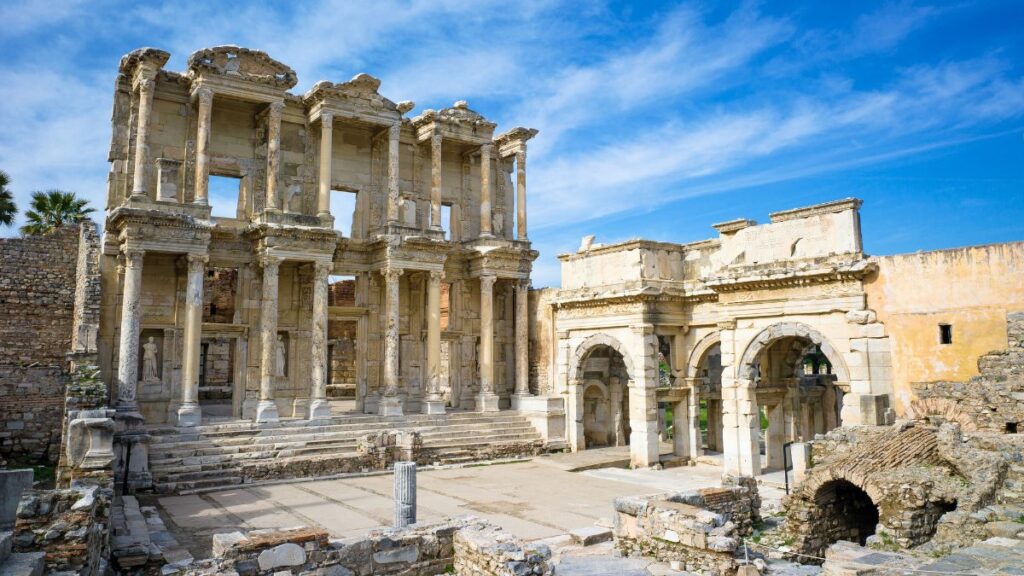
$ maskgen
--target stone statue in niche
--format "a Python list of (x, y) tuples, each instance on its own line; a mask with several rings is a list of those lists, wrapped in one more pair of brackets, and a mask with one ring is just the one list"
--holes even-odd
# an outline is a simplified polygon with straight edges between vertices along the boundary
[(143, 344), (143, 363), (142, 378), (143, 382), (159, 382), (157, 352), (158, 346), (155, 342), (154, 337), (150, 336), (147, 342)]
[(501, 211), (494, 211), (492, 215), (492, 230), (494, 235), (498, 237), (503, 237), (504, 213)]
[(282, 377), (286, 375), (286, 350), (283, 334), (278, 334), (276, 344), (276, 357), (275, 376)]
[(286, 197), (284, 205), (286, 212), (300, 212), (296, 208), (295, 204), (297, 200), (301, 195), (301, 183), (297, 178), (293, 178), (286, 192)]

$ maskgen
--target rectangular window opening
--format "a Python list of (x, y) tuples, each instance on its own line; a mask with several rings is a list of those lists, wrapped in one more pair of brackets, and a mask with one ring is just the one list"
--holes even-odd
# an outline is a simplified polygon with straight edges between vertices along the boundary
[(949, 324), (939, 324), (940, 336), (940, 343), (944, 345), (952, 344), (953, 339), (952, 334), (952, 326)]
[(336, 190), (332, 190), (330, 206), (330, 212), (334, 219), (334, 225), (336, 230), (341, 232), (344, 237), (351, 238), (355, 224), (355, 218), (358, 196), (357, 192), (349, 190)]
[(1005, 422), (1005, 432), (1008, 434), (1018, 434), (1018, 422)]
[(452, 205), (443, 203), (441, 206), (441, 225), (445, 233), (447, 238), (451, 239), (452, 221)]
[(211, 215), (215, 217), (236, 219), (238, 215), (238, 206), (241, 193), (242, 178), (240, 177), (210, 174), (208, 188), (208, 198), (211, 208)]
[(332, 275), (328, 277), (328, 306), (336, 306), (351, 307), (355, 306), (356, 280), (355, 276), (337, 275)]
[(230, 324), (234, 322), (237, 282), (238, 284), (238, 270), (234, 268), (226, 268), (212, 267), (207, 270), (203, 288), (203, 322)]

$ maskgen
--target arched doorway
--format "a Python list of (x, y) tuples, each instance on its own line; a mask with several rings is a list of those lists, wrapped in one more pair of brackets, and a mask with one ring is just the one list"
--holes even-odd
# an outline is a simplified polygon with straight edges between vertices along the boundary
[(584, 349), (577, 365), (575, 393), (577, 398), (575, 406), (578, 413), (575, 420), (583, 426), (576, 433), (578, 449), (628, 445), (630, 436), (628, 384), (630, 380), (627, 360), (611, 340), (590, 341), (590, 346)]
[(706, 451), (722, 453), (724, 447), (722, 421), (723, 410), (722, 399), (722, 380), (721, 347), (718, 332), (702, 338), (695, 347), (689, 363), (687, 376), (696, 381), (695, 385), (699, 387), (699, 428), (701, 436), (701, 447)]
[(784, 467), (784, 446), (786, 442), (811, 441), (816, 434), (823, 434), (841, 425), (841, 411), (844, 392), (849, 380), (841, 358), (824, 336), (809, 326), (797, 323), (781, 323), (768, 328), (755, 338), (744, 354), (740, 366), (740, 376), (752, 383), (755, 390), (758, 450), (764, 468), (780, 470)]
[(801, 530), (804, 535), (814, 535), (804, 539), (802, 553), (821, 557), (827, 547), (840, 540), (855, 542), (860, 545), (865, 545), (869, 537), (875, 534), (879, 521), (879, 509), (868, 493), (860, 487), (845, 479), (837, 479), (822, 484), (814, 494), (814, 505), (805, 524)]

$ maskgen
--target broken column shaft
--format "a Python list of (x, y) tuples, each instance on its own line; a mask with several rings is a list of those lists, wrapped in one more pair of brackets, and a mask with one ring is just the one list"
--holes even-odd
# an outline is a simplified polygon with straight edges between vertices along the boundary
[(394, 466), (394, 497), (395, 501), (394, 520), (394, 526), (400, 528), (416, 523), (416, 462), (396, 462)]

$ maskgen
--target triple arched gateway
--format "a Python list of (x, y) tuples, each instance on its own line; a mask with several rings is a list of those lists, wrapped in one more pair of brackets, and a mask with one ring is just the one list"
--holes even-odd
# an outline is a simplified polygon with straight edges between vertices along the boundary
[[(670, 452), (677, 458), (720, 458), (726, 473), (758, 474), (764, 469), (781, 469), (785, 443), (805, 441), (842, 424), (883, 423), (891, 417), (892, 367), (887, 329), (868, 306), (865, 285), (877, 268), (861, 251), (857, 200), (848, 199), (771, 215), (771, 222), (760, 226), (746, 219), (715, 225), (718, 237), (686, 245), (634, 240), (607, 246), (585, 241), (577, 253), (562, 255), (562, 286), (551, 298), (553, 310), (555, 392), (566, 395), (567, 440), (577, 450), (618, 442), (626, 423), (633, 466), (657, 465)], [(621, 427), (614, 422), (628, 405), (628, 419)], [(621, 388), (624, 403), (615, 400)]]

